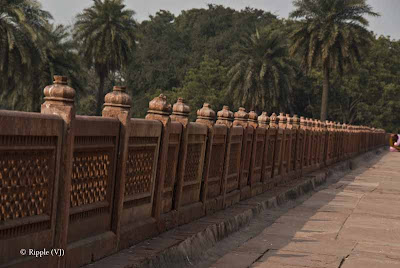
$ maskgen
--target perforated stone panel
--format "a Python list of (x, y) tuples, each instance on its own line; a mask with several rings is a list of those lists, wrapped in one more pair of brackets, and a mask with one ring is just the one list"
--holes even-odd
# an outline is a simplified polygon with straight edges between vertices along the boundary
[(21, 218), (49, 213), (50, 207), (50, 200), (52, 188), (52, 183), (54, 176), (54, 150), (25, 150), (23, 151), (14, 151), (0, 152), (0, 222)]
[(125, 190), (125, 196), (136, 195), (134, 194), (150, 193), (152, 187), (153, 169), (155, 158), (158, 138), (142, 137), (138, 137), (131, 140), (132, 147), (129, 148), (127, 164), (127, 168)]
[(202, 144), (196, 143), (194, 144), (188, 144), (186, 161), (185, 168), (184, 181), (187, 182), (192, 181), (196, 181), (198, 178), (200, 163), (202, 151)]
[(79, 151), (74, 153), (73, 162), (73, 172), (71, 184), (71, 195), (70, 204), (71, 208), (103, 201), (107, 200), (107, 191), (111, 160), (111, 154), (110, 150), (98, 150), (94, 151)]

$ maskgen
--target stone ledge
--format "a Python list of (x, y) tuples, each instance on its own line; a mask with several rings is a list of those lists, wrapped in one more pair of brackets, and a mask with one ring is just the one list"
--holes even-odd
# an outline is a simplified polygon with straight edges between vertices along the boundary
[(91, 264), (84, 266), (88, 268), (117, 268), (172, 267), (176, 268), (181, 267), (186, 267), (192, 264), (190, 260), (194, 259), (207, 249), (213, 246), (219, 241), (247, 225), (251, 220), (262, 212), (272, 207), (276, 207), (310, 192), (315, 190), (329, 180), (333, 180), (338, 179), (344, 176), (351, 170), (365, 165), (377, 155), (382, 153), (383, 149), (377, 149), (358, 156), (353, 159), (340, 162), (329, 167), (317, 171), (284, 185), (280, 185), (272, 191), (261, 194), (250, 199), (241, 201), (226, 209), (161, 234), (157, 237), (150, 239)]

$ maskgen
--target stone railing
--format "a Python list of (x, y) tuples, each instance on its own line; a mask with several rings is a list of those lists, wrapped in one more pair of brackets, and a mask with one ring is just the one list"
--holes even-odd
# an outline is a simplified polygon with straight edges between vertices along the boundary
[[(385, 131), (361, 126), (353, 126), (332, 122), (325, 122), (281, 113), (269, 116), (264, 112), (259, 116), (254, 112), (247, 113), (243, 107), (234, 113), (226, 106), (216, 114), (207, 103), (197, 113), (197, 122), (189, 122), (188, 116), (190, 109), (181, 98), (171, 107), (165, 96), (161, 95), (150, 102), (146, 119), (130, 118), (130, 98), (123, 87), (114, 87), (113, 91), (106, 95), (102, 117), (75, 116), (74, 96), (76, 91), (67, 86), (66, 77), (55, 76), (54, 84), (44, 88), (45, 100), (40, 114), (9, 111), (0, 111), (0, 266), (25, 267), (78, 267), (104, 257), (168, 230), (230, 206), (240, 201), (270, 190), (278, 185), (297, 178), (303, 175), (384, 145), (388, 139)], [(64, 256), (60, 258), (52, 257), (53, 251), (41, 258), (30, 256), (29, 249), (38, 250), (62, 249)], [(20, 249), (27, 249), (26, 257), (21, 255)]]

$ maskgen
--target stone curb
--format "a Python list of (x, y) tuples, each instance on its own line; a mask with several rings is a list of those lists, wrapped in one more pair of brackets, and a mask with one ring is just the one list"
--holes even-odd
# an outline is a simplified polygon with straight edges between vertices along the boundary
[(383, 152), (382, 148), (360, 155), (353, 159), (346, 160), (310, 174), (286, 185), (280, 186), (272, 193), (268, 192), (240, 202), (224, 210), (166, 232), (154, 238), (150, 239), (91, 264), (84, 266), (88, 268), (124, 268), (187, 267), (193, 265), (192, 261), (196, 260), (206, 250), (212, 247), (219, 241), (242, 228), (258, 215), (269, 208), (276, 207), (316, 190), (320, 186), (326, 183), (328, 179), (334, 182), (344, 176), (352, 170), (366, 165), (379, 154)]

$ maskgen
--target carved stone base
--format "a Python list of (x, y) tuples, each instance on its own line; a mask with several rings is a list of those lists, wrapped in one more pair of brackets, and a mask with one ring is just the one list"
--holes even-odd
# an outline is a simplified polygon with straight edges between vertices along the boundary
[(280, 175), (277, 175), (272, 178), (273, 183), (273, 187), (275, 187), (283, 183), (282, 179), (284, 178)]
[(117, 247), (117, 239), (116, 234), (110, 231), (105, 233), (82, 240), (69, 244), (67, 248), (65, 253), (66, 259), (66, 263), (65, 267), (80, 267), (84, 265), (100, 259), (115, 252)]
[(240, 200), (243, 200), (248, 199), (252, 196), (251, 194), (251, 190), (250, 186), (246, 186), (241, 189), (240, 190)]
[(125, 225), (121, 227), (121, 231), (119, 245), (119, 249), (123, 249), (155, 236), (159, 234), (159, 232), (156, 220), (153, 218), (149, 218), (149, 219), (139, 222), (135, 224), (134, 223)]
[(223, 209), (224, 202), (223, 201), (223, 196), (219, 196), (217, 197), (206, 201), (205, 206), (205, 211), (206, 215), (209, 215), (215, 213), (215, 212)]
[(159, 233), (164, 232), (178, 226), (178, 212), (175, 210), (173, 210), (166, 213), (162, 214), (161, 213), (160, 219), (158, 223), (158, 230), (161, 232)]
[(226, 194), (224, 200), (224, 208), (226, 208), (232, 206), (234, 204), (239, 202), (240, 200), (240, 192), (239, 190), (235, 190), (231, 192)]
[(185, 207), (180, 207), (178, 211), (178, 225), (183, 225), (200, 218), (204, 216), (205, 214), (204, 206), (202, 202), (198, 202), (193, 204), (192, 204), (184, 206)]
[(272, 179), (273, 178), (270, 178), (268, 179), (262, 183), (263, 191), (264, 192), (268, 191), (274, 188), (274, 183)]
[(263, 193), (263, 184), (260, 182), (258, 182), (251, 185), (251, 195), (252, 197), (260, 194)]

